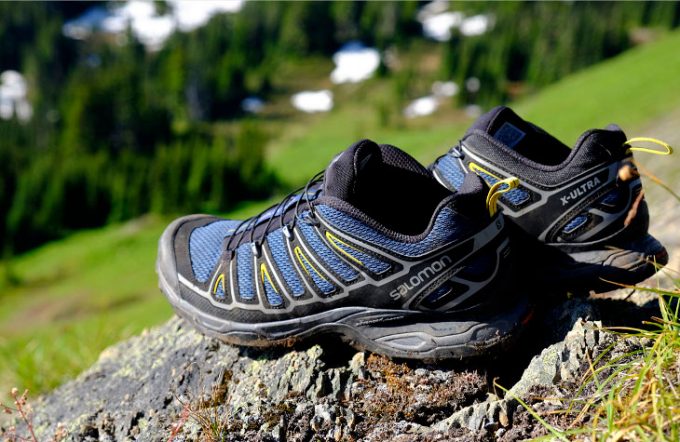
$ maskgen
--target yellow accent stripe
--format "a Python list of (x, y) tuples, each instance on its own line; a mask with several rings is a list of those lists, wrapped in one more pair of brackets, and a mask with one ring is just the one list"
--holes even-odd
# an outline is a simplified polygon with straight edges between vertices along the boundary
[(277, 295), (279, 293), (271, 278), (267, 268), (265, 264), (261, 262), (260, 273), (263, 286), (265, 286), (265, 277)]
[[(487, 196), (486, 201), (486, 206), (491, 216), (493, 216), (498, 212), (497, 203), (501, 195), (512, 190), (518, 187), (520, 183), (518, 178), (514, 177), (510, 177), (499, 181), (492, 185)], [(507, 186), (504, 189), (503, 186)]]
[(218, 286), (219, 288), (220, 282), (223, 286), (223, 291), (227, 292), (224, 289), (224, 283), (225, 277), (224, 273), (223, 273), (219, 275), (215, 282), (213, 289), (213, 294), (216, 294), (217, 292)]
[[(636, 137), (630, 139), (625, 142), (626, 145), (631, 145), (627, 152), (631, 152), (636, 151), (654, 154), (659, 155), (671, 155), (673, 152), (673, 148), (667, 143), (657, 139), (649, 137)], [(631, 144), (636, 142), (645, 142), (658, 145), (664, 148), (664, 151), (659, 150), (636, 146), (632, 146)]]
[(307, 265), (322, 279), (327, 282), (330, 282), (325, 278), (321, 274), (306, 257), (301, 250), (299, 246), (295, 246), (294, 252), (300, 264), (308, 275), (311, 277), (311, 275), (307, 266)]
[(478, 164), (471, 162), (468, 167), (472, 172), (477, 173), (481, 172), (490, 176), (498, 180), (502, 180), (502, 178), (492, 173), (478, 165)]
[(343, 241), (338, 238), (332, 234), (330, 232), (326, 231), (325, 235), (331, 245), (341, 253), (353, 261), (360, 265), (364, 265), (362, 261), (347, 252), (338, 245), (338, 242), (346, 247), (356, 251), (360, 254), (360, 251)]

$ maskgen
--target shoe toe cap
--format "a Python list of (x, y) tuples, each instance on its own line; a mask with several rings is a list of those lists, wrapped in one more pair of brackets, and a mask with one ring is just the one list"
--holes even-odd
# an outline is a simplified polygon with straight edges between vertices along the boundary
[(169, 290), (179, 293), (179, 274), (191, 281), (197, 280), (193, 270), (190, 245), (192, 232), (199, 228), (222, 220), (216, 217), (208, 215), (190, 215), (176, 219), (166, 227), (159, 240), (156, 267), (162, 289)]

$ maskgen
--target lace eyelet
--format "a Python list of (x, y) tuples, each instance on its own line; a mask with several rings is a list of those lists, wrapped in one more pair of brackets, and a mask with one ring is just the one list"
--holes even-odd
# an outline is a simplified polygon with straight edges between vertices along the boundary
[(320, 225), (320, 223), (317, 218), (315, 214), (314, 215), (311, 211), (306, 213), (305, 213), (301, 219), (302, 221), (311, 226), (316, 226)]
[(449, 152), (454, 158), (458, 158), (461, 159), (464, 157), (464, 153), (462, 151), (461, 145), (460, 144), (453, 146), (449, 151)]
[(284, 235), (289, 241), (293, 241), (293, 233), (288, 225), (284, 225), (282, 228), (282, 231)]
[(260, 245), (255, 242), (251, 243), (251, 248), (253, 253), (256, 258), (260, 258), (261, 254), (261, 245)]

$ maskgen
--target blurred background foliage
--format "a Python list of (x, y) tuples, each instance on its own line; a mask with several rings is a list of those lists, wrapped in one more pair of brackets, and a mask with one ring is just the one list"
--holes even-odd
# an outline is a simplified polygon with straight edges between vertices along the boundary
[[(257, 213), (325, 166), (334, 154), (358, 139), (368, 137), (402, 147), (426, 165), (452, 145), (482, 110), (510, 101), (520, 114), (570, 143), (585, 129), (617, 122), (627, 130), (646, 129), (653, 120), (657, 126), (652, 135), (677, 143), (677, 120), (680, 116), (680, 30), (680, 3), (676, 2), (373, 2), (244, 2), (237, 11), (216, 14), (199, 26), (172, 31), (161, 44), (148, 44), (131, 24), (115, 32), (75, 33), (68, 27), (86, 17), (142, 5), (164, 16), (179, 5), (175, 1), (135, 2), (0, 2), (0, 333), (0, 401), (13, 385), (42, 393), (72, 377), (91, 364), (105, 347), (170, 317), (172, 309), (158, 291), (154, 267), (157, 239), (172, 216), (194, 212), (220, 213), (238, 219)], [(339, 84), (332, 80), (338, 52), (356, 40), (380, 56), (375, 72), (360, 81)], [(298, 92), (328, 90), (333, 100), (324, 112), (303, 113), (290, 101)], [(450, 20), (441, 39), (429, 34), (422, 13)], [(661, 171), (680, 183), (680, 175), (674, 161), (658, 161), (653, 170)], [(416, 103), (425, 103), (426, 111), (412, 118), (407, 111)], [(7, 93), (25, 96), (21, 106), (7, 103)], [(476, 23), (476, 29), (466, 29), (461, 19)], [(186, 2), (191, 17), (198, 2)], [(436, 95), (436, 85), (450, 92)]]
[[(292, 78), (328, 58), (345, 43), (355, 39), (389, 54), (399, 53), (399, 62), (387, 68), (384, 57), (377, 76), (390, 85), (375, 108), (383, 125), (399, 124), (401, 106), (423, 89), (418, 64), (405, 62), (424, 49), (442, 60), (433, 76), (461, 84), (473, 76), (483, 85), (478, 91), (462, 88), (453, 106), (500, 104), (533, 91), (572, 72), (626, 50), (646, 36), (630, 31), (639, 28), (673, 28), (680, 22), (680, 7), (674, 2), (456, 3), (456, 7), (468, 14), (493, 14), (493, 31), (468, 37), (454, 30), (449, 41), (436, 45), (426, 40), (416, 14), (423, 3), (409, 2), (246, 2), (238, 13), (216, 15), (204, 26), (189, 32), (175, 32), (159, 50), (149, 51), (130, 32), (124, 40), (103, 34), (84, 39), (70, 39), (63, 33), (64, 24), (87, 11), (93, 3), (51, 2), (0, 3), (0, 71), (17, 70), (26, 77), (33, 113), (30, 121), (0, 120), (0, 230), (4, 256), (23, 251), (81, 228), (100, 226), (148, 213), (223, 212), (243, 200), (261, 198), (282, 189), (275, 172), (264, 164), (265, 147), (275, 132), (270, 121), (285, 118), (286, 114), (245, 115), (240, 103), (253, 95), (265, 100), (291, 92), (286, 86), (286, 73)], [(169, 6), (157, 1), (154, 6), (160, 11)]]

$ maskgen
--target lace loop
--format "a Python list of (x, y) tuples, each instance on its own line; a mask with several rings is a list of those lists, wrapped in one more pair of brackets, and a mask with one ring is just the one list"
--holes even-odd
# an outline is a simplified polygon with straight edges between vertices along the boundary
[[(667, 156), (673, 154), (673, 148), (667, 143), (663, 141), (653, 138), (649, 137), (635, 137), (626, 141), (624, 144), (630, 146), (627, 150), (627, 154), (628, 153), (635, 151)], [(637, 146), (633, 146), (632, 144), (637, 142), (644, 142), (654, 144), (662, 147), (665, 150), (660, 150), (649, 148)]]

